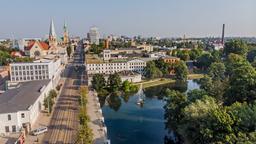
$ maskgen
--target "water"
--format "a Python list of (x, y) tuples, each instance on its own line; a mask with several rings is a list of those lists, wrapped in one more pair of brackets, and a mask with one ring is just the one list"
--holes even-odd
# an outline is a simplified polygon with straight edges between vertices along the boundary
[(180, 87), (176, 87), (175, 85), (170, 85), (170, 84), (162, 86), (158, 86), (153, 88), (149, 88), (144, 90), (145, 98), (145, 102), (142, 107), (136, 104), (137, 100), (138, 100), (138, 96), (134, 95), (132, 96), (110, 97), (108, 101), (110, 104), (103, 106), (102, 111), (103, 109), (103, 114), (105, 118), (105, 123), (108, 129), (108, 136), (111, 140), (111, 144), (163, 144), (165, 135), (169, 135), (165, 128), (164, 119), (164, 111), (163, 107), (165, 103), (161, 98), (163, 96), (163, 92), (166, 88), (177, 89), (185, 92), (192, 89), (199, 88), (198, 84), (192, 81), (188, 81), (188, 84)]

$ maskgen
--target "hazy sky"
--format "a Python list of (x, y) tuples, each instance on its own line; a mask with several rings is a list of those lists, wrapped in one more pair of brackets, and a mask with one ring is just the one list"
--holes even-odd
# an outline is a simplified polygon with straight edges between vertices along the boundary
[(63, 25), (65, 20), (67, 21), (69, 30), (71, 35), (85, 36), (91, 26), (95, 26), (99, 27), (101, 35), (105, 35), (112, 34), (132, 36), (136, 35), (149, 36), (172, 37), (179, 37), (185, 34), (189, 37), (220, 36), (222, 24), (226, 23), (226, 36), (256, 36), (256, 0), (1, 0), (0, 13), (0, 38), (10, 37), (13, 33), (15, 38), (30, 37), (43, 37), (48, 33), (49, 29), (50, 19), (54, 19), (57, 35), (62, 34)]

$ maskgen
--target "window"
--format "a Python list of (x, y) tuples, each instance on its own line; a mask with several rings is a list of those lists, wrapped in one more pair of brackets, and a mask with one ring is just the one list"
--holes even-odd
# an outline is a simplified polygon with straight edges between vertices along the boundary
[(16, 126), (14, 124), (12, 127), (12, 132), (16, 132)]
[(8, 120), (11, 120), (11, 115), (9, 113), (8, 118)]
[(9, 126), (5, 126), (5, 132), (8, 133), (9, 131)]
[(21, 115), (21, 118), (25, 118), (25, 114), (23, 112)]

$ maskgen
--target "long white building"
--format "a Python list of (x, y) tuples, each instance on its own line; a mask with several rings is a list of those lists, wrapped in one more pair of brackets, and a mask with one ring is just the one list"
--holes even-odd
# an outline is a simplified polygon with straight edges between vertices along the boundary
[(45, 59), (37, 60), (33, 62), (17, 63), (11, 63), (10, 66), (10, 81), (13, 82), (24, 82), (38, 80), (44, 80), (49, 79), (53, 80), (54, 85), (56, 85), (60, 78), (60, 75), (62, 71), (61, 59), (59, 57), (58, 59), (54, 59), (50, 60)]
[(44, 99), (52, 88), (52, 84), (50, 80), (41, 80), (39, 81), (34, 81), (22, 83), (21, 86), (15, 89), (8, 90), (0, 96), (0, 134), (1, 136), (11, 134), (9, 133), (14, 133), (19, 132), (23, 127), (27, 133), (31, 130), (31, 126), (35, 123), (39, 115), (40, 111), (44, 109), (43, 104)]
[(86, 68), (87, 74), (95, 74), (100, 73), (105, 74), (109, 74), (117, 72), (126, 71), (134, 71), (139, 73), (143, 73), (144, 67), (146, 67), (146, 61), (139, 59), (133, 59), (129, 60), (125, 59), (117, 60), (104, 61), (96, 58), (97, 57), (92, 58), (94, 57), (87, 55), (86, 64)]

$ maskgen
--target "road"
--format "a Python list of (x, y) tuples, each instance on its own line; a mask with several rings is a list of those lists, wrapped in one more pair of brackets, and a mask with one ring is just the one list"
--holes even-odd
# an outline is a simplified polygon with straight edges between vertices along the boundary
[(63, 75), (66, 77), (66, 80), (63, 86), (64, 86), (62, 91), (61, 94), (58, 99), (54, 110), (52, 116), (48, 129), (48, 131), (45, 135), (43, 139), (43, 143), (56, 144), (60, 143), (71, 144), (77, 139), (77, 136), (79, 124), (78, 113), (79, 115), (79, 88), (81, 84), (82, 81), (81, 81), (84, 70), (84, 69), (85, 68), (76, 66), (78, 64), (82, 64), (83, 62), (83, 57), (81, 47), (78, 47), (74, 54), (74, 56), (67, 66)]

